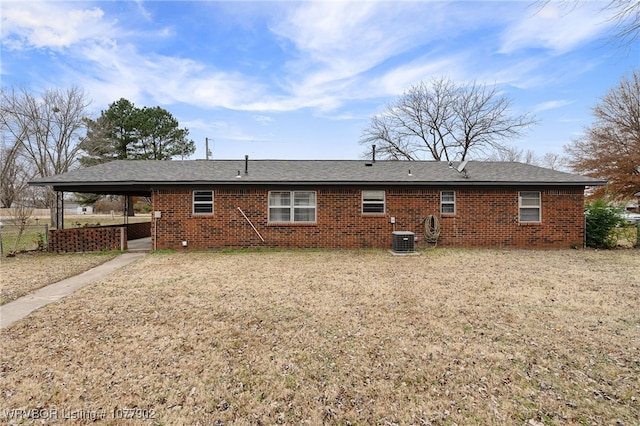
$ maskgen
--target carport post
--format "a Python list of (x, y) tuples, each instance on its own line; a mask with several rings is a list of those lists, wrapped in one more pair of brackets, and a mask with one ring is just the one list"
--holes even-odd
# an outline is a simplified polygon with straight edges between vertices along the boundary
[(55, 225), (56, 229), (64, 229), (64, 191), (56, 191), (56, 223)]
[(129, 202), (129, 200), (130, 196), (126, 195), (124, 195), (123, 198), (123, 224), (128, 224)]

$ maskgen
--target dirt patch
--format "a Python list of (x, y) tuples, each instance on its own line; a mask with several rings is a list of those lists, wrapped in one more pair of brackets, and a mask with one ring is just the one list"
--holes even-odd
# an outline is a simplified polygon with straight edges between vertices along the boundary
[(21, 253), (14, 257), (3, 257), (0, 261), (0, 306), (47, 285), (54, 283), (83, 272), (114, 258), (116, 255), (111, 253), (71, 254), (50, 254), (33, 252), (35, 253)]
[(138, 419), (127, 424), (496, 424), (635, 424), (640, 417), (640, 313), (639, 260), (638, 252), (439, 250), (412, 257), (397, 257), (385, 252), (301, 252), (152, 254), (57, 303), (40, 310), (1, 332), (0, 399), (4, 417), (36, 409), (72, 419), (86, 412), (114, 425), (126, 414)]

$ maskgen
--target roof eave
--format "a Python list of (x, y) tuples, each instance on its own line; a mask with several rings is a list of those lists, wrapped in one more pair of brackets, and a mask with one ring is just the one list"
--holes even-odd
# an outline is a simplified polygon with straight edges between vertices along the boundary
[(316, 180), (312, 181), (294, 181), (290, 180), (276, 181), (253, 180), (247, 179), (239, 179), (235, 180), (207, 181), (198, 180), (190, 181), (137, 181), (107, 182), (54, 182), (40, 181), (28, 182), (33, 186), (53, 186), (55, 190), (69, 192), (82, 192), (83, 190), (100, 191), (102, 192), (115, 189), (134, 191), (148, 191), (152, 188), (178, 186), (198, 186), (237, 185), (252, 185), (263, 186), (267, 185), (310, 186), (584, 186), (599, 186), (606, 185), (607, 181), (568, 181), (564, 182), (556, 181), (475, 181), (471, 180), (443, 181), (323, 181)]

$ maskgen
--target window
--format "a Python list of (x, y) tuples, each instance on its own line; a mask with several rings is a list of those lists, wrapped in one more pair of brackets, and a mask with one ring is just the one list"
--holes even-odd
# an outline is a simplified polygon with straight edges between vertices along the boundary
[(441, 207), (441, 214), (456, 214), (456, 206), (455, 191), (440, 191)]
[(284, 223), (312, 223), (316, 221), (316, 191), (269, 191), (269, 222)]
[(519, 193), (519, 222), (541, 222), (541, 201), (540, 192), (536, 191), (523, 191)]
[(200, 215), (213, 214), (213, 191), (193, 191), (193, 214)]
[(362, 192), (362, 214), (385, 214), (385, 191), (375, 190), (367, 190)]

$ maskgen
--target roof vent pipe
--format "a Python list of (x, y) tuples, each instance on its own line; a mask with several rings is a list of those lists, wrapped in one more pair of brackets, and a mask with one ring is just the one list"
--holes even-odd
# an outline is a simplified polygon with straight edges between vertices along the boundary
[(375, 144), (373, 145), (372, 146), (372, 162), (374, 162), (375, 164), (376, 158), (375, 160), (376, 146)]
[(248, 175), (248, 162), (249, 156), (247, 155), (245, 155), (245, 167), (244, 174), (247, 175)]

